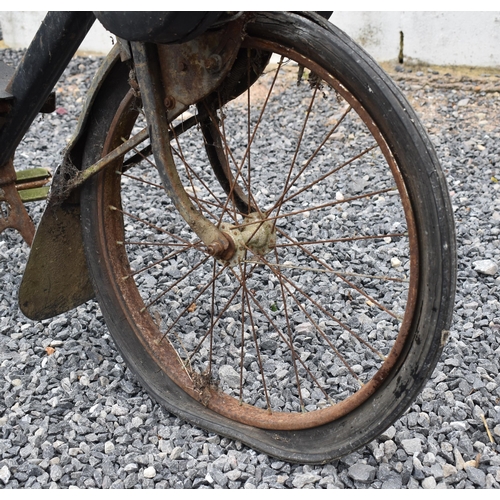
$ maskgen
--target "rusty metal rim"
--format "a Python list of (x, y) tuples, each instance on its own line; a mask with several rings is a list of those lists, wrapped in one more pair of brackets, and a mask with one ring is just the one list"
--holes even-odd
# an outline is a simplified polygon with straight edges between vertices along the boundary
[[(173, 346), (168, 342), (158, 342), (158, 327), (150, 316), (138, 312), (145, 306), (132, 280), (118, 280), (113, 284), (122, 300), (122, 309), (135, 329), (137, 336), (151, 356), (171, 379), (192, 397), (218, 414), (247, 425), (264, 429), (277, 430), (300, 430), (319, 426), (335, 420), (348, 414), (372, 396), (384, 382), (395, 367), (404, 350), (414, 316), (418, 287), (418, 245), (416, 227), (410, 202), (401, 173), (389, 148), (377, 127), (366, 111), (348, 90), (331, 75), (314, 62), (290, 49), (277, 44), (261, 40), (248, 38), (243, 42), (246, 47), (272, 51), (284, 55), (307, 67), (335, 88), (355, 110), (370, 130), (377, 142), (389, 165), (398, 188), (404, 209), (408, 227), (410, 250), (410, 281), (407, 304), (403, 321), (397, 338), (388, 356), (373, 378), (359, 390), (345, 400), (328, 407), (305, 413), (278, 413), (248, 405), (212, 387), (207, 387), (202, 391), (196, 390), (192, 377), (185, 368)], [(101, 226), (104, 239), (117, 240), (111, 235), (124, 232), (121, 217), (116, 213), (111, 213), (103, 206), (106, 222)], [(108, 253), (108, 263), (112, 268), (112, 275), (118, 277), (117, 271), (128, 267), (128, 260), (125, 249), (122, 245), (118, 251), (119, 259), (115, 262)], [(109, 132), (108, 139), (116, 136), (116, 129), (123, 127), (119, 111)], [(119, 184), (115, 180), (113, 189), (107, 181), (104, 188), (113, 190), (110, 196), (119, 201)], [(114, 147), (107, 140), (104, 154)], [(123, 112), (130, 105), (124, 102), (120, 108)], [(128, 306), (134, 304), (133, 309)]]

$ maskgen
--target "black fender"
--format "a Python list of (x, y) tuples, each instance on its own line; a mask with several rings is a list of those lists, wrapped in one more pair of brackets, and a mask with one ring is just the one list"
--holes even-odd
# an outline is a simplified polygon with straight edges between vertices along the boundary
[(74, 134), (64, 153), (62, 161), (55, 174), (45, 211), (37, 228), (19, 291), (19, 306), (24, 315), (33, 320), (47, 319), (70, 310), (94, 297), (94, 292), (88, 271), (81, 232), (80, 209), (80, 193), (78, 189), (67, 197), (63, 192), (66, 182), (81, 170), (81, 158), (87, 135), (89, 122), (92, 118), (93, 109), (106, 85), (111, 85), (112, 75), (117, 72), (128, 72), (128, 65), (122, 62), (120, 56), (120, 45), (116, 44), (105, 59), (95, 76), (91, 85)]
[(102, 25), (110, 32), (123, 39), (130, 41), (139, 41), (165, 44), (172, 43), (183, 43), (193, 39), (203, 33), (217, 21), (223, 13), (215, 11), (202, 12), (192, 11), (145, 12), (137, 11), (94, 11), (94, 14)]

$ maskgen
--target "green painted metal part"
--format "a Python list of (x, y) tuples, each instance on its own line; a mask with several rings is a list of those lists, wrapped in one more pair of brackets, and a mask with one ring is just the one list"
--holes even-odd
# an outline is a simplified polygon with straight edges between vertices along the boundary
[(23, 203), (45, 200), (47, 197), (50, 190), (50, 186), (42, 186), (44, 187), (34, 188), (19, 191), (19, 195)]
[(43, 184), (50, 182), (51, 174), (49, 170), (41, 167), (18, 171), (16, 171), (16, 185), (21, 201), (25, 203), (44, 200), (47, 198), (50, 188), (50, 187)]
[(48, 169), (40, 167), (36, 167), (38, 168), (33, 168), (29, 169), (16, 171), (16, 183), (21, 183), (30, 181), (34, 181), (48, 179), (51, 177), (50, 171)]

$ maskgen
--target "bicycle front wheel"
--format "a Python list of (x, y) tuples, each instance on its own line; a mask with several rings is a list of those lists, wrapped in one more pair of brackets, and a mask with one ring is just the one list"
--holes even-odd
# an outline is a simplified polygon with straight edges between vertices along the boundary
[[(290, 13), (257, 14), (247, 26), (240, 56), (247, 66), (240, 74), (240, 83), (251, 82), (257, 61), (274, 54), (259, 80), (238, 96), (230, 95), (227, 84), (171, 124), (171, 145), (183, 186), (200, 212), (233, 238), (237, 250), (230, 261), (214, 259), (175, 209), (160, 182), (147, 147), (92, 179), (82, 193), (82, 212), (85, 246), (98, 300), (111, 333), (127, 363), (154, 397), (172, 412), (208, 430), (237, 439), (268, 454), (291, 461), (325, 462), (350, 452), (375, 438), (398, 418), (419, 393), (437, 363), (450, 322), (453, 303), (455, 257), (453, 220), (446, 184), (433, 148), (412, 110), (396, 87), (369, 57), (340, 30)], [(83, 158), (88, 166), (143, 127), (139, 103), (123, 77), (118, 77), (92, 126)]]

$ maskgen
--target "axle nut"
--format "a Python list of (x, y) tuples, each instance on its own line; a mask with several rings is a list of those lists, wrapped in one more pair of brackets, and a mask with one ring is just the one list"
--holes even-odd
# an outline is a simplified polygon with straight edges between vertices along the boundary
[(207, 253), (208, 253), (212, 256), (216, 256), (224, 251), (225, 249), (221, 243), (219, 242), (215, 242), (207, 246)]
[(164, 100), (164, 105), (167, 110), (170, 110), (174, 108), (176, 103), (175, 99), (171, 96), (167, 96)]

